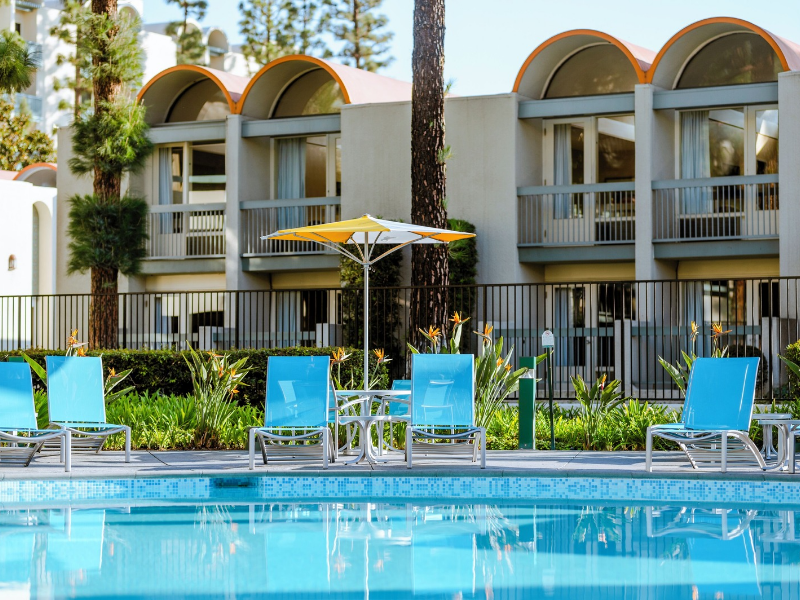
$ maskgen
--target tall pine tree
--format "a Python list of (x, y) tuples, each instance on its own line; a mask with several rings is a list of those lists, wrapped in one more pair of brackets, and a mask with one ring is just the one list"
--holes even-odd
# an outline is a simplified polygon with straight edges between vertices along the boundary
[[(445, 159), (446, 155), (444, 109), (445, 84), (443, 71), (444, 65), (445, 0), (415, 0), (412, 63), (411, 177), (412, 199), (411, 218), (413, 223), (436, 228), (447, 228), (448, 224), (445, 200)], [(418, 329), (430, 326), (445, 328), (448, 312), (448, 296), (443, 287), (449, 284), (449, 269), (446, 245), (433, 245), (417, 244), (412, 247), (412, 281), (421, 287), (415, 288), (412, 294), (411, 323), (411, 338), (419, 339)]]
[(199, 65), (204, 63), (206, 49), (201, 31), (190, 25), (189, 19), (200, 21), (205, 18), (208, 5), (206, 0), (166, 0), (168, 4), (173, 4), (178, 6), (182, 12), (182, 20), (172, 22), (167, 26), (166, 33), (174, 38), (177, 44), (176, 59), (178, 64), (192, 64)]
[(320, 3), (308, 0), (293, 0), (289, 15), (293, 47), (296, 53), (306, 55), (313, 55), (324, 54), (327, 47), (322, 37), (325, 30), (325, 24), (322, 14)]
[(277, 58), (295, 53), (293, 42), (292, 21), (294, 14), (294, 6), (291, 0), (242, 0), (239, 5), (241, 19), (239, 23), (240, 31), (245, 40), (242, 46), (242, 51), (246, 58), (253, 61), (260, 67), (265, 66)]
[(394, 58), (386, 55), (390, 49), (389, 43), (395, 34), (387, 30), (388, 18), (382, 14), (376, 14), (384, 0), (323, 0), (325, 10), (324, 23), (336, 41), (342, 44), (337, 52), (328, 51), (324, 55), (339, 59), (345, 64), (361, 69), (374, 72), (391, 64)]
[(38, 57), (33, 55), (26, 43), (17, 33), (5, 30), (0, 33), (0, 93), (12, 94), (22, 91), (31, 85), (33, 76), (38, 64)]
[(72, 47), (72, 51), (68, 54), (56, 54), (56, 64), (60, 66), (68, 64), (72, 66), (74, 70), (73, 76), (54, 80), (54, 91), (69, 89), (73, 91), (73, 97), (71, 101), (61, 100), (58, 105), (60, 110), (72, 109), (75, 120), (79, 117), (82, 107), (91, 104), (92, 85), (90, 72), (91, 66), (91, 56), (86, 42), (85, 33), (81, 29), (81, 25), (86, 23), (86, 16), (90, 11), (90, 7), (79, 0), (63, 0), (61, 12), (58, 24), (50, 29), (50, 35), (56, 37), (62, 42)]
[(138, 37), (140, 26), (138, 19), (117, 13), (117, 0), (91, 0), (91, 12), (80, 16), (78, 26), (84, 34), (83, 40), (92, 58), (89, 74), (92, 82), (92, 109), (83, 111), (73, 125), (72, 143), (74, 156), (68, 163), (73, 174), (93, 176), (93, 194), (73, 196), (70, 200), (67, 234), (70, 238), (68, 268), (69, 273), (91, 271), (91, 298), (89, 314), (89, 345), (94, 348), (115, 348), (118, 343), (118, 274), (136, 275), (144, 254), (145, 226), (148, 207), (143, 199), (121, 194), (123, 174), (142, 168), (146, 158), (153, 150), (148, 136), (143, 107), (136, 102), (132, 92), (141, 82), (143, 57)]

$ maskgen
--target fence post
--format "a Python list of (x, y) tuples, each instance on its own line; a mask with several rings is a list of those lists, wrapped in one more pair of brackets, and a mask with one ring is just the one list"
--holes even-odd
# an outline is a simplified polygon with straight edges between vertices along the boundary
[(235, 291), (235, 303), (234, 326), (235, 343), (234, 347), (237, 349), (240, 349), (240, 321), (241, 317), (240, 312), (240, 291)]
[(119, 297), (122, 302), (122, 349), (127, 349), (127, 307), (126, 296), (120, 295)]
[(18, 319), (18, 344), (17, 349), (20, 350), (22, 349), (22, 298), (20, 295), (17, 299)]

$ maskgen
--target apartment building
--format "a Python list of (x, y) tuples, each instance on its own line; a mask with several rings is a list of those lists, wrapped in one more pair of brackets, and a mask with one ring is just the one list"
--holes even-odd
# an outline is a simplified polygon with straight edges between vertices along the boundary
[[(69, 64), (58, 65), (58, 55), (67, 56), (74, 52), (72, 48), (50, 34), (50, 30), (59, 23), (62, 7), (62, 0), (7, 0), (0, 4), (0, 30), (13, 30), (18, 32), (41, 57), (41, 64), (30, 87), (16, 97), (16, 105), (26, 104), (39, 129), (50, 134), (55, 128), (68, 126), (72, 118), (72, 111), (59, 108), (62, 102), (72, 103), (74, 93), (67, 89), (55, 91), (55, 82), (75, 77), (73, 69)], [(188, 26), (202, 31), (206, 52), (204, 63), (215, 68), (244, 76), (248, 74), (248, 63), (240, 51), (229, 44), (226, 34), (218, 28), (212, 27), (203, 28), (193, 20)], [(148, 81), (161, 71), (176, 64), (176, 45), (173, 39), (165, 33), (166, 24), (148, 24), (143, 27), (141, 42), (145, 53), (144, 72), (144, 81)], [(119, 3), (119, 10), (137, 15), (141, 19), (145, 18), (142, 0), (124, 0)]]
[[(448, 214), (476, 224), (479, 252), (478, 279), (481, 284), (527, 284), (527, 291), (509, 291), (505, 308), (485, 308), (479, 320), (490, 321), (529, 354), (537, 351), (537, 332), (549, 325), (567, 337), (559, 362), (591, 372), (603, 368), (656, 370), (657, 355), (674, 356), (678, 344), (643, 338), (654, 324), (684, 336), (690, 321), (731, 323), (734, 343), (778, 349), (796, 333), (797, 288), (766, 279), (800, 276), (800, 243), (793, 228), (800, 220), (800, 46), (736, 18), (713, 18), (690, 24), (658, 50), (647, 50), (591, 29), (568, 31), (543, 42), (524, 60), (507, 94), (446, 99), (447, 142), (453, 151), (447, 165)], [(371, 214), (407, 220), (410, 214), (410, 85), (312, 57), (294, 56), (276, 60), (250, 79), (208, 68), (177, 66), (158, 73), (140, 91), (157, 149), (144, 173), (130, 178), (129, 186), (150, 201), (148, 257), (141, 276), (124, 281), (122, 291), (170, 294), (188, 291), (292, 290), (339, 287), (339, 257), (314, 245), (261, 240), (261, 236), (282, 228)], [(308, 310), (273, 307), (272, 331), (338, 325), (334, 300), (328, 300), (305, 325), (287, 313), (310, 314)], [(56, 268), (58, 293), (87, 293), (88, 277), (65, 276), (66, 251), (60, 251)], [(241, 318), (219, 297), (199, 312), (218, 313), (220, 331), (234, 329)], [(88, 189), (89, 182), (59, 178), (59, 199)], [(59, 164), (69, 160), (68, 144), (62, 138)], [(760, 336), (768, 329), (783, 332), (766, 343)], [(58, 215), (58, 231), (66, 230), (66, 214)], [(302, 295), (287, 301), (293, 305), (307, 302)], [(178, 314), (164, 305), (158, 315)]]

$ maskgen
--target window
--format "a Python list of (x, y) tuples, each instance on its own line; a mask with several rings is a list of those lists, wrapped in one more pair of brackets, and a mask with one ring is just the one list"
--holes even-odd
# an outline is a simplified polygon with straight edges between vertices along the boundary
[(610, 44), (600, 44), (580, 50), (565, 61), (553, 74), (543, 98), (557, 98), (633, 92), (638, 80), (634, 67), (620, 49)]
[(322, 69), (316, 69), (297, 78), (290, 84), (277, 101), (272, 117), (277, 118), (339, 113), (344, 102), (344, 97), (338, 83), (332, 79), (329, 73)]
[(208, 142), (206, 143), (187, 143), (177, 146), (166, 146), (159, 148), (157, 155), (159, 179), (158, 203), (162, 205), (191, 203), (199, 204), (226, 202), (225, 142)]
[(778, 174), (778, 110), (773, 107), (733, 107), (714, 110), (686, 111), (680, 114), (680, 157), (678, 162), (681, 178), (686, 179), (751, 175)]
[(321, 198), (341, 195), (341, 138), (337, 135), (324, 135), (319, 136), (284, 138), (275, 141), (276, 169), (276, 182), (275, 199)]
[(166, 121), (170, 123), (215, 120), (224, 120), (230, 113), (230, 108), (226, 96), (214, 81), (207, 79), (194, 84), (183, 91), (170, 108)]
[(692, 88), (757, 83), (777, 81), (777, 76), (783, 69), (778, 57), (768, 42), (755, 33), (735, 33), (713, 40), (700, 49), (688, 62), (682, 72), (676, 88)]

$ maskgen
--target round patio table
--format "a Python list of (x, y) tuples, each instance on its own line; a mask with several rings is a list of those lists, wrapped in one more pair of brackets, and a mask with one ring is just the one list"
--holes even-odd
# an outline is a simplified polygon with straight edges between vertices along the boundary
[[(769, 470), (784, 470), (787, 465), (787, 461), (793, 454), (788, 451), (788, 445), (790, 442), (790, 431), (800, 426), (800, 421), (792, 419), (792, 415), (787, 413), (776, 413), (774, 414), (766, 414), (755, 416), (754, 419), (758, 424), (762, 426), (763, 436), (762, 450), (765, 460), (775, 459), (777, 463)], [(772, 429), (774, 426), (777, 430), (778, 434), (778, 447), (776, 451), (772, 441)], [(793, 465), (789, 465), (791, 471), (793, 471)]]
[(339, 424), (355, 424), (359, 429), (359, 437), (358, 454), (355, 459), (342, 463), (346, 464), (354, 464), (366, 461), (370, 464), (386, 461), (377, 457), (371, 440), (370, 429), (374, 424), (395, 421), (400, 417), (382, 414), (371, 415), (371, 407), (378, 398), (393, 397), (401, 401), (411, 394), (410, 390), (336, 390), (337, 397), (357, 397), (351, 404), (360, 406), (359, 414), (339, 416)]

